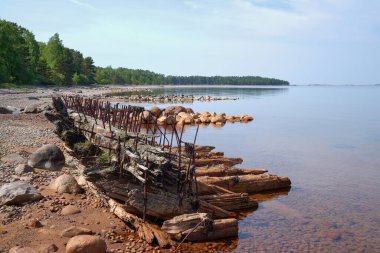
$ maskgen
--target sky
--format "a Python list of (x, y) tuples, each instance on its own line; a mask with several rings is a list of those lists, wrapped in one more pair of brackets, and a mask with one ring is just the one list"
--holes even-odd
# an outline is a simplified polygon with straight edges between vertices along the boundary
[(86, 56), (91, 56), (97, 66), (125, 67), (139, 69), (146, 69), (168, 75), (256, 75), (287, 80), (292, 84), (380, 84), (380, 0), (91, 0), (0, 0), (0, 18), (17, 23), (33, 32), (37, 40), (46, 42), (54, 33), (58, 33), (65, 46), (81, 51)]

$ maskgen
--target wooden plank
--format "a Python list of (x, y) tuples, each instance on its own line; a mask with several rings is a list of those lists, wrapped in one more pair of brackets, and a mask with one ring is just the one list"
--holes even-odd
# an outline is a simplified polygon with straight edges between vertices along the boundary
[(227, 218), (236, 217), (236, 214), (228, 211), (221, 208), (208, 203), (206, 201), (200, 200), (199, 199), (200, 206), (198, 211), (203, 212), (209, 213), (211, 214), (213, 218)]
[(140, 182), (145, 183), (145, 179), (138, 174), (138, 170), (135, 168), (131, 166), (129, 166), (125, 169), (129, 172), (135, 176)]

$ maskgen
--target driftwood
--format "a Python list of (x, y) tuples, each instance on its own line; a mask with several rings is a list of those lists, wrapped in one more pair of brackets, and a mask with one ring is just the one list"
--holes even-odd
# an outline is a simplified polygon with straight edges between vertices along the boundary
[(219, 164), (211, 167), (198, 167), (196, 170), (196, 176), (199, 177), (203, 176), (218, 177), (230, 176), (245, 175), (250, 175), (248, 174), (256, 175), (263, 174), (269, 171), (265, 169), (249, 169), (233, 168), (229, 166), (223, 164)]
[(267, 191), (276, 190), (284, 188), (289, 188), (291, 184), (290, 178), (286, 177), (271, 175), (264, 174), (260, 175), (248, 175), (238, 176), (216, 177), (199, 177), (198, 180), (203, 183), (216, 185), (225, 188), (234, 192), (247, 193), (253, 193)]
[(165, 221), (161, 229), (166, 232), (176, 239), (176, 240), (185, 239), (192, 242), (199, 241), (208, 241), (231, 237), (236, 237), (238, 232), (238, 224), (237, 220), (233, 218), (229, 219), (212, 220), (208, 214), (204, 213), (195, 213), (191, 214), (186, 214), (179, 216), (173, 218), (173, 219)]
[(208, 203), (224, 209), (225, 210), (229, 211), (253, 208), (257, 208), (258, 207), (258, 203), (254, 200), (250, 199), (247, 193), (229, 193), (231, 194), (211, 195), (207, 195), (198, 197)]
[(167, 247), (174, 244), (172, 240), (171, 240), (169, 235), (165, 232), (155, 227), (151, 224), (147, 222), (144, 223), (140, 218), (134, 215), (129, 213), (125, 210), (124, 206), (111, 199), (108, 202), (110, 207), (110, 211), (118, 217), (125, 222), (130, 223), (136, 230), (140, 238), (147, 241), (148, 243), (152, 243), (156, 239), (158, 244), (162, 247)]

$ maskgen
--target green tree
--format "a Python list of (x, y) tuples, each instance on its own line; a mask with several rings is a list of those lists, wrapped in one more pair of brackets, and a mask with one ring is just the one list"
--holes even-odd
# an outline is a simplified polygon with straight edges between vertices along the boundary
[(87, 83), (90, 84), (94, 82), (96, 67), (95, 67), (93, 59), (90, 57), (85, 57), (82, 62), (82, 74), (85, 75), (88, 81)]

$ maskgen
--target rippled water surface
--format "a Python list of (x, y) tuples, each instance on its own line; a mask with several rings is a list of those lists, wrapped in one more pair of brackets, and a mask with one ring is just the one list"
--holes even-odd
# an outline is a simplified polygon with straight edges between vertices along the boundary
[[(254, 252), (258, 250), (269, 252), (380, 252), (380, 86), (321, 86), (313, 87), (291, 86), (270, 88), (252, 87), (222, 87), (204, 88), (194, 87), (172, 88), (159, 88), (154, 92), (169, 94), (185, 94), (237, 97), (241, 100), (233, 101), (197, 102), (184, 105), (192, 107), (196, 111), (223, 112), (227, 114), (236, 115), (247, 113), (256, 119), (248, 124), (228, 123), (222, 128), (209, 127), (200, 127), (197, 143), (216, 146), (216, 151), (224, 151), (226, 156), (244, 158), (243, 167), (252, 167), (267, 168), (273, 174), (289, 176), (292, 181), (292, 188), (289, 192), (275, 195), (260, 203), (260, 208), (239, 222), (239, 240), (234, 252)], [(185, 133), (193, 136), (195, 128), (187, 128)], [(253, 198), (263, 199), (259, 194)], [(142, 105), (150, 107), (151, 103)]]

